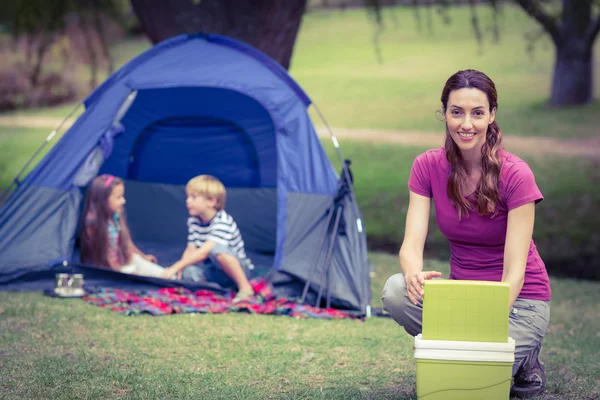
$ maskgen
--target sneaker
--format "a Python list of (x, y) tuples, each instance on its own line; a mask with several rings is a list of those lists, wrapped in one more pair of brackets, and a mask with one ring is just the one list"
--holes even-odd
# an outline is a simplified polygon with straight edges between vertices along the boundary
[(510, 397), (527, 398), (534, 397), (540, 395), (545, 391), (546, 381), (546, 376), (545, 369), (539, 358), (539, 354), (542, 346), (540, 343), (527, 358), (515, 376), (510, 393)]
[(251, 289), (243, 289), (238, 291), (238, 292), (232, 301), (233, 303), (237, 303), (246, 300), (250, 299), (255, 294), (254, 290), (250, 288)]

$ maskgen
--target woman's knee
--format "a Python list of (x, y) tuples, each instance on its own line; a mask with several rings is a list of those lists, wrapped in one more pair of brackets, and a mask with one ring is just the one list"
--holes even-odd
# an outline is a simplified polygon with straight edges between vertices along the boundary
[(403, 312), (407, 302), (406, 293), (406, 287), (403, 274), (399, 273), (391, 276), (385, 283), (382, 293), (382, 300), (384, 308), (387, 311), (393, 316), (399, 312)]
[(382, 299), (386, 298), (397, 297), (404, 297), (406, 290), (406, 286), (404, 276), (401, 272), (393, 275), (387, 279), (382, 292)]
[(417, 305), (413, 304), (408, 297), (406, 291), (406, 286), (403, 274), (397, 274), (390, 277), (385, 284), (382, 295), (382, 301), (385, 309), (398, 324), (404, 328), (406, 332), (413, 336), (421, 333), (422, 315), (422, 308), (421, 304)]
[(519, 365), (527, 359), (530, 354), (540, 346), (549, 325), (550, 310), (549, 303), (544, 301), (524, 299), (518, 298), (513, 305), (509, 317), (509, 336), (513, 338), (516, 342), (515, 355), (515, 366), (512, 373), (516, 373)]

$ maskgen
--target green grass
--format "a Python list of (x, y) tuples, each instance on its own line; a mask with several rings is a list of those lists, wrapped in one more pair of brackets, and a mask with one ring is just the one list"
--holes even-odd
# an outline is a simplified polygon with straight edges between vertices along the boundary
[[(373, 318), (364, 322), (347, 320), (327, 321), (241, 314), (211, 315), (190, 314), (164, 317), (125, 317), (87, 304), (82, 301), (47, 298), (38, 293), (0, 293), (0, 391), (2, 399), (106, 399), (201, 398), (228, 399), (415, 399), (415, 368), (411, 338), (389, 318)], [(600, 283), (580, 282), (564, 279), (552, 279), (553, 296), (551, 323), (542, 354), (548, 373), (548, 393), (539, 399), (591, 399), (600, 395), (600, 351), (597, 345), (600, 316), (595, 297), (600, 289)], [(373, 283), (373, 305), (380, 305), (379, 298), (384, 280), (398, 270), (397, 258), (373, 252), (370, 256), (377, 269)], [(443, 270), (447, 275), (447, 263), (428, 262), (429, 267)]]
[[(323, 321), (247, 315), (183, 315), (158, 318), (120, 316), (75, 300), (48, 299), (37, 293), (0, 293), (0, 398), (70, 399), (75, 398), (254, 398), (415, 399), (412, 339), (388, 319), (372, 318), (365, 323), (354, 321)], [(332, 126), (440, 131), (440, 124), (434, 117), (444, 79), (457, 70), (469, 67), (484, 70), (498, 83), (500, 106), (498, 121), (506, 134), (541, 135), (564, 138), (597, 137), (600, 120), (600, 104), (560, 110), (546, 109), (554, 52), (545, 40), (539, 44), (533, 58), (528, 57), (522, 35), (536, 26), (515, 7), (505, 7), (501, 43), (493, 46), (487, 38), (482, 53), (472, 36), (467, 9), (454, 9), (452, 26), (434, 25), (434, 33), (419, 32), (411, 11), (402, 9), (384, 12), (386, 27), (380, 38), (383, 64), (377, 63), (372, 40), (375, 28), (362, 10), (306, 15), (296, 46), (291, 73), (319, 106)], [(553, 297), (551, 323), (542, 355), (548, 372), (548, 393), (543, 399), (588, 399), (600, 397), (599, 311), (597, 301), (600, 283), (552, 278)], [(546, 200), (539, 205), (534, 236), (545, 260), (547, 255), (573, 257), (582, 250), (595, 251), (599, 248), (600, 189), (597, 160), (531, 157), (523, 157), (532, 167)], [(343, 155), (352, 159), (356, 190), (370, 240), (397, 250), (402, 237), (407, 203), (407, 180), (413, 158), (425, 148), (408, 148), (379, 144), (342, 142)], [(0, 128), (0, 186), (6, 186), (52, 129)], [(380, 306), (378, 299), (385, 279), (398, 270), (397, 258), (379, 253), (370, 254), (377, 271), (373, 281), (373, 306)], [(119, 65), (150, 46), (145, 40), (127, 40), (112, 49)], [(428, 254), (442, 256), (447, 248), (432, 219)], [(65, 117), (72, 109), (71, 104), (56, 108), (26, 111), (25, 116)], [(430, 267), (447, 272), (447, 262), (429, 261)], [(597, 78), (595, 90), (598, 95), (600, 84)], [(330, 157), (337, 158), (326, 144)]]
[[(34, 154), (37, 149), (42, 145), (50, 133), (52, 129), (32, 128), (11, 128), (0, 126), (0, 187), (2, 191), (25, 165)], [(21, 177), (22, 178), (37, 164), (59, 139), (64, 132), (59, 132), (48, 145), (47, 144), (34, 160)]]

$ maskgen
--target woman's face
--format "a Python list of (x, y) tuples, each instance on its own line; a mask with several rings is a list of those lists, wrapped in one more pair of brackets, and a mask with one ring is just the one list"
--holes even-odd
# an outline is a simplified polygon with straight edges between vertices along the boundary
[(126, 202), (124, 195), (124, 184), (119, 184), (113, 188), (111, 193), (108, 199), (108, 208), (111, 213), (122, 213), (124, 209), (124, 206)]
[(490, 105), (487, 96), (483, 91), (473, 88), (463, 88), (450, 92), (444, 116), (450, 136), (457, 145), (462, 153), (473, 153), (480, 154), (482, 147), (486, 140), (486, 134), (488, 126), (494, 121), (496, 108), (490, 112)]

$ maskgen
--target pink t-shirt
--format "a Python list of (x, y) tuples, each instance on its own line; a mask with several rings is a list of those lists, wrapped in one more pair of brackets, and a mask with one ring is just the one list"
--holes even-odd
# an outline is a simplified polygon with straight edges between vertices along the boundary
[[(451, 167), (446, 158), (444, 147), (425, 152), (414, 160), (408, 184), (410, 191), (434, 199), (437, 225), (444, 236), (449, 240), (451, 256), (450, 261), (451, 272), (450, 279), (500, 281), (502, 277), (504, 251), (507, 228), (508, 211), (533, 201), (540, 202), (543, 197), (535, 182), (534, 176), (528, 165), (521, 159), (503, 150), (499, 152), (502, 162), (500, 185), (500, 201), (498, 205), (498, 213), (493, 217), (479, 215), (474, 207), (467, 216), (458, 221), (458, 212), (449, 199), (447, 193), (447, 184)], [(539, 300), (550, 300), (551, 292), (548, 275), (544, 264), (532, 239), (527, 259), (524, 283), (519, 298)]]

